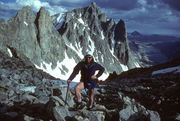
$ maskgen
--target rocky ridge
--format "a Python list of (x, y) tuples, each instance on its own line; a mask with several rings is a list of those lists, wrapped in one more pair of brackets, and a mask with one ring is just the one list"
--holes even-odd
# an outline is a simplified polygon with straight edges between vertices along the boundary
[(158, 65), (147, 68), (143, 68), (133, 69), (123, 73), (119, 75), (115, 74), (111, 74), (105, 83), (108, 85), (119, 88), (120, 91), (127, 96), (134, 99), (146, 108), (154, 111), (158, 112), (159, 116), (158, 121), (160, 117), (161, 121), (177, 121), (180, 113), (179, 107), (179, 103), (180, 101), (178, 92), (180, 91), (180, 65), (179, 61), (180, 59), (176, 59), (171, 61)]

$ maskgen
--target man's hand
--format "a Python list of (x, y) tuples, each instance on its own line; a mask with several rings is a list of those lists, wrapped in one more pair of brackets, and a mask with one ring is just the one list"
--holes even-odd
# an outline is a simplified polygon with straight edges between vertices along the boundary
[(71, 83), (73, 81), (71, 80), (67, 80), (67, 83)]
[(94, 75), (90, 77), (92, 78), (90, 79), (97, 80), (99, 79), (95, 76), (97, 75)]

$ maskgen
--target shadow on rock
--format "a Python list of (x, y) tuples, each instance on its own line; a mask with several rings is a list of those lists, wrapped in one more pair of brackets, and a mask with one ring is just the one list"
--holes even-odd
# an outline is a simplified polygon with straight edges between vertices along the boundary
[(50, 121), (48, 120), (53, 119), (47, 112), (45, 108), (45, 104), (26, 104), (22, 105), (18, 104), (14, 104), (14, 106), (10, 106), (3, 104), (1, 104), (0, 107), (0, 120), (5, 121), (21, 121), (30, 120), (43, 121), (41, 120), (46, 121)]
[(65, 119), (67, 121), (78, 121), (76, 118), (68, 116), (66, 116)]

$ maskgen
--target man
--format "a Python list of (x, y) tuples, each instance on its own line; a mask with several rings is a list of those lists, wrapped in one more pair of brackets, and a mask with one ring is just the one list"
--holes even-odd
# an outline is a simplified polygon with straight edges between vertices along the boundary
[[(88, 51), (84, 57), (84, 60), (80, 62), (75, 66), (73, 71), (68, 80), (67, 79), (67, 83), (70, 83), (75, 77), (79, 72), (80, 70), (81, 72), (81, 77), (80, 81), (75, 87), (75, 96), (77, 100), (76, 104), (77, 102), (76, 108), (78, 109), (82, 108), (81, 98), (81, 94), (80, 91), (86, 88), (88, 89), (89, 100), (88, 109), (92, 109), (93, 108), (94, 98), (94, 89), (96, 86), (98, 79), (103, 73), (105, 69), (99, 64), (95, 62), (94, 63), (93, 53), (89, 51), (89, 53)], [(98, 69), (98, 72), (95, 76), (95, 73)]]

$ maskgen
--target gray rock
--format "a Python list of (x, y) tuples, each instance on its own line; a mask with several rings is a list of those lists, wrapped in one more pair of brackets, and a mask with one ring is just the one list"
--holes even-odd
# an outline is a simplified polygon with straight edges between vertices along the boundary
[(53, 96), (60, 96), (62, 93), (60, 89), (59, 88), (55, 88), (54, 90), (53, 88)]
[(83, 110), (85, 111), (79, 112), (75, 115), (73, 116), (76, 120), (81, 121), (104, 121), (105, 119), (105, 113), (101, 111), (87, 111)]
[(138, 111), (137, 107), (135, 106), (131, 107), (133, 106), (127, 106), (127, 107), (119, 112), (120, 119), (118, 120), (123, 121), (129, 121), (130, 117), (136, 114)]
[(45, 104), (49, 101), (49, 97), (43, 96), (39, 96), (38, 98), (38, 102), (42, 104)]
[(0, 113), (2, 114), (7, 112), (8, 108), (7, 106), (0, 106)]
[(51, 96), (49, 100), (46, 105), (47, 105), (47, 109), (51, 111), (48, 112), (51, 112), (52, 108), (56, 107), (57, 106), (64, 106), (64, 103), (61, 99), (56, 96)]
[(161, 121), (161, 119), (159, 113), (155, 111), (148, 110), (149, 116), (150, 121)]
[(179, 121), (180, 119), (180, 114), (178, 114), (175, 119)]
[(24, 94), (20, 96), (20, 102), (21, 100), (24, 104), (28, 103), (29, 104), (33, 104), (31, 103), (36, 102), (36, 100), (39, 100), (37, 98), (31, 95), (28, 94), (30, 93), (24, 93)]
[(64, 107), (62, 106), (64, 106), (64, 102), (59, 98), (57, 96), (54, 96), (50, 97), (50, 98), (48, 102), (47, 101), (46, 108), (47, 112), (49, 112), (50, 116), (55, 118), (56, 120), (61, 121), (65, 121), (65, 117), (68, 116), (70, 116), (69, 111)]
[(8, 95), (8, 97), (10, 97), (14, 95), (14, 91), (13, 90), (9, 90)]
[(16, 112), (9, 112), (5, 113), (6, 115), (12, 118), (19, 116), (18, 115), (18, 113)]
[(59, 121), (66, 121), (66, 117), (70, 117), (71, 116), (68, 110), (65, 108), (59, 107), (57, 106), (53, 108), (53, 114), (56, 120)]
[(24, 121), (44, 121), (38, 118), (36, 118), (26, 115), (24, 115), (23, 118)]

